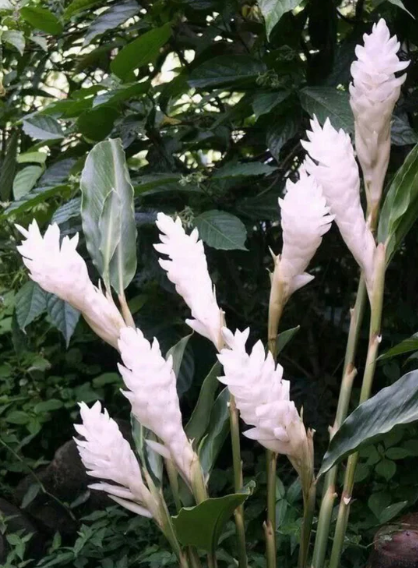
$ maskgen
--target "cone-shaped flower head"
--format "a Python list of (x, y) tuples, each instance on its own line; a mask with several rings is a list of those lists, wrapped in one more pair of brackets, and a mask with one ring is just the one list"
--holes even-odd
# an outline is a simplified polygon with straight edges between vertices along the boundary
[(255, 427), (243, 433), (248, 437), (257, 440), (265, 447), (277, 453), (287, 455), (300, 476), (304, 484), (309, 487), (313, 477), (313, 451), (312, 432), (307, 432), (295, 405), (290, 399), (290, 382), (282, 379), (283, 369), (279, 364), (275, 366), (271, 352), (266, 357), (262, 342), (258, 340), (249, 356), (245, 346), (250, 330), (242, 332), (237, 330), (234, 335), (228, 328), (223, 328), (223, 334), (226, 346), (222, 350), (218, 358), (224, 369), (224, 375), (218, 379), (226, 385), (234, 397), (242, 419), (246, 424)]
[(312, 280), (313, 276), (306, 274), (305, 271), (321, 242), (323, 236), (330, 228), (333, 216), (329, 214), (329, 208), (323, 195), (322, 189), (314, 177), (308, 175), (301, 169), (299, 182), (294, 183), (288, 179), (286, 186), (287, 192), (284, 199), (279, 199), (281, 210), (281, 222), (283, 233), (283, 247), (281, 256), (276, 258), (276, 267), (281, 266), (274, 274), (273, 281), (278, 278), (284, 281), (288, 289), (288, 295)]
[(191, 310), (194, 319), (186, 320), (187, 324), (198, 333), (212, 341), (219, 350), (222, 344), (221, 329), (223, 322), (223, 313), (218, 306), (214, 289), (208, 270), (207, 262), (202, 241), (199, 240), (198, 230), (195, 228), (190, 235), (186, 235), (179, 217), (174, 221), (171, 217), (159, 212), (156, 224), (160, 231), (161, 244), (154, 245), (158, 252), (168, 256), (169, 260), (159, 259), (160, 266), (167, 272), (168, 279), (175, 285), (176, 290), (183, 298)]
[(322, 188), (327, 202), (338, 226), (341, 234), (349, 249), (364, 272), (369, 292), (371, 289), (373, 280), (374, 260), (376, 245), (372, 234), (366, 222), (360, 201), (360, 181), (359, 172), (349, 135), (342, 130), (335, 130), (328, 118), (322, 128), (315, 117), (311, 122), (312, 131), (307, 131), (309, 142), (301, 141), (309, 156), (304, 163), (308, 173), (315, 177)]
[(185, 480), (191, 483), (192, 477), (192, 465), (197, 459), (183, 429), (178, 396), (176, 388), (176, 378), (173, 368), (173, 361), (170, 355), (166, 361), (161, 353), (157, 338), (151, 344), (143, 335), (139, 329), (125, 327), (121, 332), (119, 343), (119, 348), (124, 366), (119, 364), (119, 370), (129, 391), (123, 393), (131, 401), (133, 415), (145, 427), (152, 431), (161, 441), (163, 445), (150, 442), (153, 448), (167, 458), (172, 459)]
[(157, 518), (158, 505), (143, 481), (139, 464), (129, 444), (122, 435), (116, 422), (110, 418), (106, 410), (102, 411), (100, 402), (96, 402), (90, 409), (84, 402), (80, 404), (82, 424), (74, 426), (76, 430), (85, 440), (75, 439), (81, 459), (90, 476), (111, 481), (113, 483), (106, 483), (102, 482), (89, 486), (94, 489), (105, 491), (114, 500), (128, 509), (140, 515)]
[(78, 242), (78, 233), (71, 239), (67, 236), (60, 242), (60, 230), (57, 224), (49, 225), (43, 238), (35, 219), (29, 226), (27, 230), (19, 226), (16, 226), (26, 239), (17, 248), (20, 253), (33, 281), (39, 284), (45, 291), (56, 295), (67, 302), (80, 311), (92, 329), (104, 340), (116, 347), (120, 329), (126, 325), (123, 319), (110, 296), (106, 296), (97, 288), (92, 283), (89, 277), (86, 263), (76, 250)]
[(397, 55), (400, 45), (395, 36), (390, 37), (390, 33), (385, 21), (381, 19), (373, 28), (372, 33), (364, 36), (364, 46), (356, 45), (357, 60), (351, 66), (353, 82), (350, 86), (350, 103), (355, 117), (356, 151), (363, 170), (369, 205), (375, 204), (379, 202), (388, 164), (390, 151), (390, 133), (392, 112), (400, 93), (401, 86), (405, 80), (406, 74), (396, 78), (395, 73), (403, 70), (408, 66), (409, 62), (400, 61)]

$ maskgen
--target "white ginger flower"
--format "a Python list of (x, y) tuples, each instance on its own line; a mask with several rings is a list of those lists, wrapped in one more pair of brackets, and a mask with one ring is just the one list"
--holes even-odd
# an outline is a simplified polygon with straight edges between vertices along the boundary
[(80, 404), (82, 424), (74, 426), (76, 430), (85, 440), (75, 439), (81, 459), (90, 476), (110, 481), (114, 483), (98, 483), (90, 485), (90, 488), (106, 492), (115, 501), (126, 508), (142, 516), (158, 518), (158, 504), (154, 499), (143, 481), (139, 464), (128, 442), (122, 435), (116, 422), (110, 418), (106, 409), (102, 410), (100, 402), (96, 402), (90, 409), (84, 402)]
[(266, 356), (262, 342), (258, 340), (249, 356), (246, 351), (246, 343), (250, 330), (232, 332), (224, 327), (222, 331), (226, 346), (217, 357), (224, 367), (224, 375), (218, 379), (226, 385), (233, 396), (241, 417), (246, 424), (254, 427), (243, 434), (249, 438), (256, 440), (266, 448), (279, 454), (287, 455), (303, 481), (309, 486), (313, 476), (313, 450), (312, 433), (307, 431), (293, 401), (290, 400), (290, 382), (282, 379), (283, 369), (280, 364), (275, 365), (274, 360), (270, 352)]
[(322, 236), (330, 229), (334, 216), (330, 215), (322, 189), (315, 179), (301, 170), (299, 182), (294, 183), (288, 179), (286, 186), (287, 192), (284, 199), (279, 199), (281, 210), (281, 223), (283, 231), (283, 245), (282, 254), (276, 258), (276, 267), (273, 277), (273, 286), (276, 279), (284, 282), (289, 296), (295, 291), (309, 282), (315, 277), (304, 273), (322, 240)]
[(161, 353), (158, 341), (155, 337), (152, 346), (139, 329), (125, 327), (121, 331), (119, 343), (119, 348), (124, 365), (118, 364), (119, 370), (129, 391), (123, 393), (131, 402), (133, 414), (140, 424), (151, 431), (161, 440), (162, 444), (151, 441), (148, 442), (152, 448), (175, 463), (179, 471), (187, 482), (192, 483), (192, 466), (197, 459), (182, 426), (182, 419), (176, 387), (176, 378), (173, 368), (173, 361), (170, 355), (166, 361)]
[(78, 242), (78, 233), (72, 238), (65, 236), (60, 245), (60, 230), (57, 224), (53, 224), (48, 227), (43, 237), (35, 220), (26, 229), (16, 225), (18, 229), (26, 239), (17, 248), (22, 256), (24, 263), (29, 270), (31, 279), (47, 292), (54, 294), (80, 311), (87, 322), (97, 335), (116, 348), (120, 329), (126, 325), (111, 296), (107, 295), (93, 285), (89, 277), (86, 263), (76, 250)]
[(404, 70), (410, 62), (400, 61), (397, 55), (400, 45), (395, 36), (391, 37), (385, 20), (381, 19), (373, 28), (372, 33), (364, 36), (364, 46), (356, 45), (356, 53), (357, 59), (351, 66), (353, 82), (350, 86), (350, 102), (355, 118), (356, 150), (364, 175), (369, 204), (374, 205), (379, 203), (388, 164), (391, 144), (390, 136), (392, 111), (400, 95), (401, 86), (406, 78), (406, 74), (396, 78), (395, 73)]
[(364, 273), (369, 292), (373, 283), (374, 261), (376, 246), (372, 233), (366, 221), (360, 201), (360, 180), (358, 167), (349, 135), (341, 129), (338, 131), (333, 128), (329, 119), (326, 120), (323, 129), (315, 117), (311, 122), (312, 131), (306, 131), (310, 142), (302, 141), (303, 146), (309, 154), (304, 164), (308, 173), (315, 177), (322, 188), (331, 212), (335, 217), (335, 221), (345, 242)]
[(218, 350), (222, 347), (221, 328), (223, 324), (223, 312), (218, 306), (214, 289), (208, 270), (207, 262), (202, 241), (199, 240), (198, 230), (196, 228), (188, 236), (182, 226), (181, 219), (177, 217), (176, 221), (163, 213), (158, 213), (156, 224), (159, 230), (161, 243), (154, 245), (158, 252), (168, 256), (169, 260), (159, 259), (160, 266), (167, 272), (167, 277), (175, 286), (177, 293), (182, 296), (192, 313), (193, 319), (186, 320), (187, 324), (198, 333), (212, 341)]

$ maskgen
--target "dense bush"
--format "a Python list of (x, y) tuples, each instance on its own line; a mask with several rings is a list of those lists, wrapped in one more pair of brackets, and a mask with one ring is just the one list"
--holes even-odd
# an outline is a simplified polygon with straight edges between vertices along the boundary
[[(80, 401), (102, 400), (127, 431), (128, 402), (118, 393), (122, 383), (116, 371), (117, 353), (93, 335), (74, 309), (29, 281), (15, 247), (19, 239), (15, 222), (25, 227), (35, 217), (41, 227), (56, 221), (65, 235), (81, 230), (80, 179), (87, 154), (97, 142), (110, 138), (121, 138), (135, 192), (138, 270), (126, 294), (135, 320), (149, 339), (157, 335), (165, 352), (189, 332), (183, 322), (189, 312), (160, 267), (153, 245), (157, 241), (156, 212), (177, 213), (188, 228), (197, 227), (203, 240), (219, 300), (233, 329), (251, 326), (251, 340), (265, 339), (272, 262), (268, 249), (278, 252), (282, 246), (277, 202), (288, 178), (292, 179), (304, 156), (300, 141), (314, 114), (353, 134), (354, 124), (347, 94), (355, 46), (381, 15), (402, 43), (400, 58), (412, 60), (394, 117), (389, 181), (418, 140), (416, 124), (418, 93), (418, 8), (414, 0), (282, 0), (253, 2), (212, 0), (108, 1), (15, 2), (0, 0), (2, 62), (0, 72), (1, 167), (0, 172), (0, 496), (25, 511), (24, 522), (36, 524), (37, 536), (29, 540), (13, 522), (15, 515), (0, 498), (0, 534), (8, 535), (4, 567), (55, 566), (122, 568), (142, 563), (153, 567), (176, 564), (171, 554), (147, 522), (90, 495), (82, 473), (71, 470), (72, 452), (53, 455), (71, 439)], [(319, 457), (326, 448), (338, 394), (351, 307), (358, 282), (358, 269), (334, 226), (315, 258), (314, 283), (302, 289), (285, 310), (281, 328), (295, 330), (280, 357), (297, 404), (304, 407), (305, 422), (315, 429)], [(418, 456), (417, 428), (410, 427), (361, 452), (354, 502), (343, 567), (364, 566), (376, 528), (404, 510), (413, 510), (417, 499), (416, 460)], [(414, 226), (394, 258), (387, 275), (382, 353), (417, 331), (418, 233)], [(293, 567), (301, 519), (301, 488), (284, 458), (278, 464), (277, 499), (279, 566)], [(262, 534), (266, 485), (264, 453), (247, 440), (242, 443), (244, 475), (256, 473), (257, 488), (246, 506), (250, 566), (264, 566)], [(178, 379), (184, 418), (191, 416), (201, 383), (215, 361), (215, 349), (195, 334), (186, 346)], [(218, 428), (216, 468), (211, 477), (212, 494), (233, 489), (229, 441), (225, 441), (229, 414), (221, 407), (210, 418)], [(416, 369), (415, 342), (409, 344), (409, 358), (388, 357), (378, 364), (376, 389), (394, 383), (405, 370)], [(233, 566), (234, 530), (232, 521), (224, 533), (219, 558), (221, 566)], [(367, 340), (360, 345), (359, 376), (364, 365)], [(95, 267), (89, 264), (93, 281), (99, 279)], [(80, 251), (87, 258), (82, 232)], [(361, 335), (367, 339), (367, 321)]]

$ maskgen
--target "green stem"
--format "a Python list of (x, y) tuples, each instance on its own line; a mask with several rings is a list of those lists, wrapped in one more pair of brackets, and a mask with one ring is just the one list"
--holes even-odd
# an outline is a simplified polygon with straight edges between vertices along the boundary
[(272, 354), (275, 361), (276, 360), (277, 354), (277, 339), (279, 324), (286, 302), (285, 285), (280, 279), (279, 275), (280, 269), (280, 262), (278, 257), (275, 261), (275, 269), (271, 279), (271, 287), (269, 303), (268, 328), (268, 344), (269, 350)]
[(165, 460), (166, 469), (168, 476), (171, 490), (175, 504), (177, 512), (179, 512), (182, 506), (179, 493), (178, 474), (173, 462), (170, 458)]
[[(347, 416), (349, 404), (351, 397), (353, 381), (356, 375), (355, 360), (359, 336), (363, 318), (367, 296), (365, 282), (363, 275), (362, 275), (359, 282), (356, 300), (355, 304), (350, 313), (350, 325), (346, 350), (342, 381), (340, 391), (335, 421), (330, 431), (330, 440), (334, 436)], [(312, 568), (322, 568), (324, 565), (331, 523), (332, 512), (336, 495), (336, 482), (338, 470), (338, 466), (334, 466), (325, 476), (322, 500), (319, 515), (312, 562)]]
[[(370, 397), (376, 365), (377, 358), (380, 339), (384, 289), (385, 279), (386, 257), (386, 250), (385, 245), (381, 243), (377, 246), (375, 260), (374, 280), (371, 301), (371, 315), (368, 350), (365, 369), (360, 397), (360, 404), (364, 402)], [(359, 455), (355, 453), (349, 457), (345, 474), (343, 492), (341, 498), (338, 514), (333, 546), (329, 568), (339, 568), (341, 555), (344, 543), (353, 491), (355, 472)]]
[(303, 496), (304, 504), (304, 513), (299, 554), (298, 568), (306, 568), (308, 558), (310, 539), (315, 508), (316, 492), (316, 483), (313, 482), (308, 492)]
[(267, 520), (264, 527), (266, 536), (266, 550), (267, 568), (276, 568), (276, 478), (277, 454), (269, 450), (266, 451), (267, 469)]
[[(240, 447), (239, 416), (234, 397), (231, 394), (230, 399), (230, 423), (232, 450), (234, 477), (234, 489), (236, 493), (242, 490), (243, 486), (243, 482), (242, 465)], [(239, 568), (247, 568), (246, 542), (244, 518), (244, 508), (242, 504), (234, 512), (237, 535), (238, 545), (238, 554)]]

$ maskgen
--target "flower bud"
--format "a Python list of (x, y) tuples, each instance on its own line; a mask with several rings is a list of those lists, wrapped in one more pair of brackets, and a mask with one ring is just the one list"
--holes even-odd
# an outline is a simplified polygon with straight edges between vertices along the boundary
[(161, 244), (153, 245), (158, 252), (168, 256), (169, 260), (159, 259), (160, 266), (167, 272), (167, 277), (175, 286), (176, 290), (183, 298), (191, 310), (194, 319), (185, 320), (187, 324), (198, 333), (212, 341), (217, 349), (221, 348), (222, 343), (221, 328), (223, 324), (223, 312), (218, 306), (212, 282), (209, 275), (207, 263), (202, 241), (199, 240), (198, 230), (195, 228), (190, 235), (186, 235), (179, 217), (174, 221), (171, 217), (159, 212), (156, 224), (160, 231)]
[(355, 119), (355, 137), (357, 154), (363, 171), (368, 202), (371, 209), (379, 203), (389, 160), (391, 141), (390, 136), (392, 112), (400, 94), (400, 89), (406, 78), (406, 74), (396, 78), (395, 73), (403, 70), (408, 66), (409, 62), (400, 61), (397, 55), (400, 45), (395, 36), (391, 37), (385, 20), (381, 19), (373, 28), (372, 33), (364, 36), (364, 46), (358, 44), (355, 51), (357, 59), (351, 66), (353, 82), (350, 86), (350, 103)]

